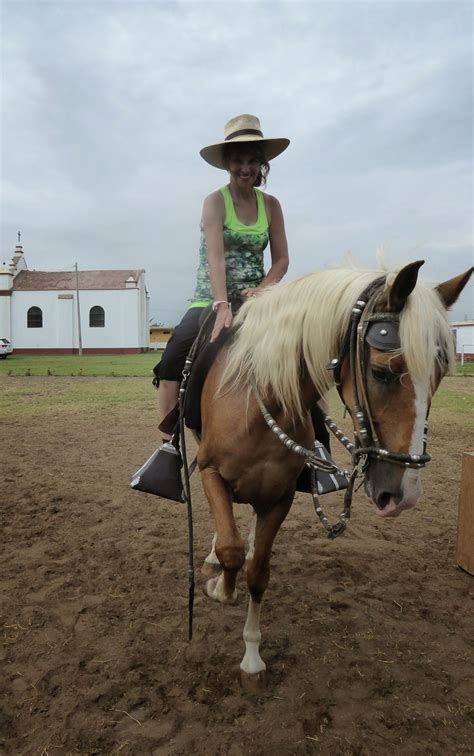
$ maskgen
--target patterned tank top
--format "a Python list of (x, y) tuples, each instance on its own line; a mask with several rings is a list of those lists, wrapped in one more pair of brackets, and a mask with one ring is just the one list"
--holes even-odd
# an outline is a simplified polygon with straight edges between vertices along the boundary
[[(225, 208), (225, 217), (223, 229), (224, 253), (226, 268), (226, 285), (228, 294), (237, 289), (254, 288), (259, 285), (265, 276), (264, 267), (264, 252), (269, 240), (269, 227), (265, 208), (264, 195), (261, 190), (255, 189), (257, 204), (257, 219), (255, 224), (248, 226), (242, 223), (237, 217), (229, 188), (226, 186), (220, 189), (223, 196)], [(207, 305), (213, 298), (210, 281), (207, 253), (207, 246), (204, 232), (201, 224), (199, 263), (196, 287), (191, 307)]]

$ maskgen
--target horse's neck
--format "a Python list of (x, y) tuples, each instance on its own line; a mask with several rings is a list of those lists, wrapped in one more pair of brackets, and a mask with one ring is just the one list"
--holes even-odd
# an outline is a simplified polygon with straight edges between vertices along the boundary
[(303, 407), (309, 411), (316, 403), (321, 397), (319, 393), (316, 389), (306, 369), (301, 380), (301, 400)]

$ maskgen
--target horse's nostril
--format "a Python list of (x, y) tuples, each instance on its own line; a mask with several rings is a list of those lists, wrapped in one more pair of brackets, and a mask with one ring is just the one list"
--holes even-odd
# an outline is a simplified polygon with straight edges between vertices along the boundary
[(376, 501), (376, 504), (379, 510), (383, 510), (389, 503), (391, 498), (392, 498), (392, 494), (389, 492), (385, 491), (378, 494)]

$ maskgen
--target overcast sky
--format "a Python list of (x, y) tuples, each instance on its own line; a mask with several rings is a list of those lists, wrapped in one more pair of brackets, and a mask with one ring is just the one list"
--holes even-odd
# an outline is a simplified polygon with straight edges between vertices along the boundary
[[(288, 136), (291, 147), (272, 163), (267, 190), (278, 197), (284, 210), (290, 254), (288, 278), (341, 262), (349, 250), (363, 267), (376, 267), (376, 248), (383, 246), (390, 265), (425, 258), (424, 277), (439, 282), (473, 265), (473, 3), (464, 1), (286, 2), (160, 2), (156, 0), (2, 0), (2, 261), (11, 258), (19, 229), (29, 269), (70, 271), (76, 261), (81, 269), (145, 268), (153, 320), (172, 325), (183, 315), (194, 288), (202, 202), (207, 193), (226, 183), (227, 174), (206, 164), (199, 156), (201, 146), (222, 140), (224, 122), (239, 112), (259, 115), (266, 136)], [(452, 312), (455, 319), (474, 318), (472, 285)]]

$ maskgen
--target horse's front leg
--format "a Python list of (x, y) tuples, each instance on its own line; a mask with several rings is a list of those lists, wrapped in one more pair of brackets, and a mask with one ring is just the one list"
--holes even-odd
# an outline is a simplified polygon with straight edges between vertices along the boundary
[(236, 584), (237, 574), (245, 562), (245, 553), (244, 542), (240, 536), (234, 518), (232, 496), (230, 490), (216, 470), (211, 467), (206, 467), (201, 471), (203, 487), (211, 508), (215, 521), (216, 535), (213, 544), (213, 550), (223, 570), (217, 576), (208, 577), (209, 572), (203, 571), (203, 575), (205, 579), (204, 591), (206, 595), (215, 600), (225, 603), (234, 603), (237, 597)]
[(260, 620), (261, 602), (269, 581), (270, 571), (270, 561), (272, 545), (280, 527), (286, 517), (291, 506), (293, 496), (280, 502), (267, 514), (257, 516), (255, 539), (255, 547), (252, 559), (247, 564), (247, 582), (250, 594), (248, 612), (243, 634), (245, 645), (245, 654), (240, 665), (242, 686), (249, 692), (254, 693), (262, 692), (265, 687), (265, 674), (266, 666), (261, 658), (259, 648), (261, 639)]

